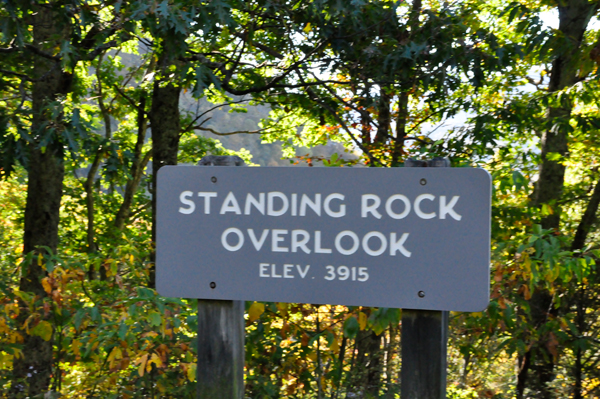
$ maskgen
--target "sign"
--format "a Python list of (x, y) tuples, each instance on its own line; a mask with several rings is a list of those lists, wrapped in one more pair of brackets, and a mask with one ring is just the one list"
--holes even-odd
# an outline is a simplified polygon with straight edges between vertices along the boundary
[(157, 289), (162, 296), (231, 300), (244, 300), (372, 306), (431, 310), (482, 311), (489, 302), (490, 226), (491, 177), (485, 170), (469, 168), (302, 168), (166, 166), (158, 171), (157, 246), (156, 255)]

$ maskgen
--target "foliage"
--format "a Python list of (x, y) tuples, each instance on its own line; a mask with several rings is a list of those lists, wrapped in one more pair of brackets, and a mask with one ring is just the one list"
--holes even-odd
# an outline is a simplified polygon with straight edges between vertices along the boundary
[[(255, 134), (265, 143), (280, 143), (285, 159), (330, 167), (400, 167), (407, 158), (449, 157), (455, 167), (480, 166), (493, 176), (491, 303), (480, 313), (450, 315), (449, 398), (596, 397), (600, 391), (598, 234), (599, 168), (598, 66), (600, 50), (596, 25), (599, 2), (514, 1), (323, 1), (225, 0), (212, 1), (26, 2), (8, 0), (0, 8), (0, 312), (0, 392), (14, 387), (12, 362), (23, 355), (28, 335), (53, 344), (53, 363), (50, 390), (67, 397), (138, 398), (149, 397), (182, 398), (195, 396), (197, 318), (195, 300), (162, 298), (153, 290), (152, 177), (148, 167), (155, 153), (150, 118), (160, 89), (175, 87), (184, 106), (178, 117), (177, 163), (196, 164), (205, 154), (240, 155), (248, 164), (264, 155), (232, 150), (203, 134), (226, 135)], [(399, 397), (401, 310), (395, 309), (255, 302), (246, 305), (246, 392), (248, 397), (340, 398), (345, 397)], [(56, 149), (66, 170), (62, 188), (58, 250), (22, 253), (31, 154)], [(57, 36), (38, 43), (32, 17), (43, 6), (56, 14)], [(64, 82), (41, 108), (34, 98), (35, 86), (54, 73)], [(40, 268), (43, 296), (20, 290), (20, 280), (32, 266)], [(230, 129), (220, 109), (233, 113), (260, 115), (260, 125)], [(330, 156), (298, 155), (298, 149), (336, 142), (343, 149)], [(559, 186), (553, 198), (539, 199), (547, 182), (542, 169), (565, 170), (550, 177)], [(547, 26), (551, 10), (562, 16), (558, 27)], [(550, 148), (548, 143), (556, 137), (565, 137), (565, 147)], [(590, 12), (578, 20), (564, 17), (588, 8)], [(573, 23), (588, 19), (578, 36)], [(345, 152), (357, 154), (359, 160), (349, 160)], [(40, 76), (40, 65), (53, 65)]]

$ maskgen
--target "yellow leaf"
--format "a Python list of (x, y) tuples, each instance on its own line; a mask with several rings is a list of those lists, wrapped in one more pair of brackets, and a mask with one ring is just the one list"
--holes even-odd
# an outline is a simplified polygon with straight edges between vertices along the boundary
[(330, 347), (331, 350), (335, 353), (337, 353), (339, 350), (339, 344), (337, 339), (335, 338), (334, 338)]
[(196, 378), (196, 370), (197, 366), (195, 363), (191, 363), (188, 365), (187, 372), (187, 377), (190, 382), (194, 382)]
[(50, 283), (48, 277), (44, 277), (41, 282), (45, 292), (48, 294), (49, 294), (52, 292), (52, 288)]
[(44, 341), (49, 341), (52, 336), (53, 330), (52, 326), (48, 321), (42, 320), (33, 328), (29, 331), (30, 335), (33, 335), (41, 337)]
[(310, 337), (305, 332), (302, 334), (301, 341), (301, 345), (303, 346), (307, 346), (309, 342)]
[(80, 350), (81, 344), (79, 340), (78, 339), (74, 339), (71, 344), (71, 348), (73, 353), (77, 356), (80, 356)]
[(121, 359), (122, 357), (122, 352), (120, 347), (114, 346), (108, 358), (108, 362), (111, 363), (116, 359)]
[(265, 309), (265, 305), (263, 303), (255, 302), (250, 306), (250, 307), (248, 311), (249, 316), (249, 320), (252, 322), (256, 320), (263, 314)]
[(106, 273), (109, 274), (110, 276), (114, 276), (117, 275), (118, 271), (118, 266), (119, 266), (117, 262), (116, 261), (112, 261), (110, 265), (110, 273)]
[(143, 377), (145, 371), (146, 365), (148, 358), (148, 354), (144, 354), (139, 360), (138, 358), (138, 361), (140, 365), (138, 369), (138, 373), (140, 377)]
[(153, 353), (150, 359), (147, 363), (146, 367), (146, 371), (150, 373), (152, 364), (155, 364), (158, 369), (161, 365), (162, 367), (162, 362), (159, 357), (156, 353)]
[(14, 303), (10, 303), (5, 306), (5, 311), (6, 315), (10, 318), (15, 318), (19, 315), (20, 311), (18, 304)]
[(10, 367), (10, 366), (13, 361), (13, 356), (9, 354), (2, 352), (0, 352), (0, 366), (5, 367)]
[(524, 299), (526, 300), (530, 300), (531, 298), (531, 293), (528, 286), (524, 284), (523, 285), (523, 289)]
[(41, 254), (38, 254), (38, 257), (37, 262), (38, 266), (42, 266), (43, 262), (43, 258)]
[(287, 303), (281, 302), (277, 302), (276, 305), (282, 316), (286, 316), (288, 311), (288, 308), (289, 304)]
[(2, 334), (6, 333), (10, 333), (11, 331), (11, 330), (8, 326), (3, 318), (1, 319), (0, 320), (0, 333)]
[(365, 313), (361, 312), (359, 312), (359, 316), (358, 320), (359, 322), (359, 326), (360, 330), (364, 330), (366, 328), (367, 324), (367, 316)]
[(529, 257), (529, 255), (526, 255), (523, 263), (524, 269), (527, 274), (531, 273), (531, 260)]
[(22, 350), (17, 348), (13, 348), (14, 356), (16, 358), (22, 358), (23, 356)]
[(553, 268), (548, 270), (547, 273), (546, 280), (550, 282), (554, 282), (558, 277), (560, 272), (559, 267), (555, 265)]

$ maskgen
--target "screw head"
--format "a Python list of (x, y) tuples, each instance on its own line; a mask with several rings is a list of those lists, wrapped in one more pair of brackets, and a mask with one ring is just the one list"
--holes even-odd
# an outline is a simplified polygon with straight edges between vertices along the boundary
[(423, 178), (420, 180), (420, 184), (424, 186), (425, 185), (427, 184), (427, 180)]
[(211, 289), (215, 289), (216, 287), (216, 283), (214, 282), (210, 282), (210, 287)]
[(212, 183), (216, 183), (217, 182), (217, 178), (213, 176), (212, 178), (211, 176), (211, 181)]
[(425, 293), (424, 291), (420, 291), (419, 290), (418, 295), (420, 298), (424, 298), (425, 297)]

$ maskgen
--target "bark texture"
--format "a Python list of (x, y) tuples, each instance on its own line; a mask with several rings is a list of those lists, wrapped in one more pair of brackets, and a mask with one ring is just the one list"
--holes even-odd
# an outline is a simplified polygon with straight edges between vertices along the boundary
[[(564, 183), (565, 167), (561, 161), (548, 159), (549, 153), (557, 153), (563, 156), (567, 155), (568, 148), (569, 120), (573, 106), (571, 102), (565, 97), (562, 104), (558, 107), (552, 107), (548, 109), (547, 119), (549, 125), (542, 137), (542, 163), (540, 167), (539, 178), (534, 199), (537, 205), (546, 204), (554, 205), (556, 208), (552, 214), (545, 217), (542, 221), (542, 227), (549, 229), (558, 228), (560, 220), (560, 210), (553, 204), (561, 198)], [(564, 42), (558, 56), (553, 63), (548, 90), (553, 93), (571, 86), (577, 82), (579, 66), (579, 52), (587, 25), (599, 5), (582, 0), (572, 0), (558, 5), (559, 15), (559, 31), (564, 38)]]
[[(589, 233), (592, 226), (597, 221), (597, 211), (600, 204), (600, 181), (598, 181), (595, 186), (583, 216), (579, 224), (573, 241), (571, 247), (571, 251), (577, 251), (584, 248)], [(589, 318), (588, 308), (597, 308), (597, 298), (593, 289), (591, 290), (582, 285), (579, 290), (575, 298), (576, 318), (576, 324), (579, 332), (582, 337), (588, 333), (589, 327), (588, 316)], [(572, 372), (574, 377), (573, 396), (574, 399), (583, 399), (584, 362), (584, 350), (581, 345), (576, 345), (575, 350), (575, 361)]]
[[(557, 154), (563, 157), (568, 157), (568, 143), (570, 128), (569, 121), (573, 107), (572, 102), (565, 96), (559, 105), (550, 107), (547, 112), (547, 128), (542, 135), (541, 146), (542, 161), (539, 171), (539, 177), (534, 196), (534, 204), (538, 206), (547, 205), (551, 208), (550, 214), (544, 216), (541, 221), (542, 228), (559, 230), (561, 213), (558, 202), (562, 197), (566, 168), (561, 159), (556, 160), (551, 154)], [(584, 34), (590, 19), (598, 8), (598, 2), (591, 3), (585, 0), (571, 0), (559, 3), (559, 34), (563, 42), (557, 50), (557, 56), (552, 65), (548, 90), (553, 93), (569, 87), (577, 82), (580, 50)], [(553, 395), (547, 384), (553, 380), (555, 359), (548, 349), (547, 343), (550, 337), (543, 336), (521, 357), (517, 379), (517, 398), (523, 398), (526, 386), (536, 398), (552, 398)], [(551, 318), (555, 316), (552, 296), (547, 290), (539, 289), (534, 292), (530, 300), (531, 314), (531, 321), (535, 328), (540, 328)]]
[(374, 331), (365, 330), (358, 333), (356, 339), (356, 356), (355, 373), (352, 377), (353, 381), (351, 390), (357, 393), (361, 392), (364, 398), (378, 398), (381, 385), (381, 375), (383, 363), (383, 353), (381, 346), (382, 336), (377, 336)]
[[(152, 140), (153, 177), (152, 186), (152, 239), (155, 243), (156, 235), (156, 190), (157, 174), (160, 168), (166, 165), (176, 165), (181, 127), (180, 124), (179, 101), (181, 88), (176, 82), (172, 82), (165, 75), (155, 81), (152, 96), (152, 104), (149, 117), (150, 117)], [(169, 54), (163, 54), (159, 63), (159, 68), (166, 73), (170, 65), (172, 65), (172, 60)], [(155, 288), (155, 270), (153, 266), (150, 272), (149, 281), (149, 287)], [(152, 262), (154, 265), (154, 258)]]
[[(49, 108), (57, 97), (70, 91), (70, 74), (63, 73), (58, 62), (37, 56), (33, 59), (35, 79), (32, 90), (32, 136), (34, 140), (29, 146), (27, 199), (24, 220), (24, 254), (34, 253), (33, 260), (22, 267), (19, 290), (34, 294), (38, 305), (47, 297), (40, 280), (46, 275), (44, 264), (38, 265), (36, 254), (42, 255), (49, 251), (56, 252), (58, 243), (59, 214), (64, 174), (63, 151), (62, 145), (56, 135), (48, 130), (54, 128), (59, 132), (61, 121), (53, 118)], [(24, 337), (22, 356), (13, 361), (13, 383), (9, 397), (14, 398), (32, 397), (48, 391), (51, 379), (53, 360), (53, 339), (45, 340), (37, 336), (28, 335), (24, 328), (20, 333)], [(51, 53), (58, 39), (65, 36), (65, 31), (57, 26), (56, 15), (50, 7), (38, 5), (32, 18), (34, 43), (43, 50)], [(21, 302), (21, 311), (18, 320), (21, 326), (30, 315), (29, 308)], [(55, 136), (45, 148), (40, 148), (39, 142), (47, 133)], [(30, 328), (41, 319), (30, 321)]]
[(122, 230), (127, 222), (131, 213), (131, 206), (136, 192), (142, 179), (144, 170), (153, 152), (145, 153), (144, 155), (142, 151), (146, 135), (147, 125), (147, 119), (145, 113), (145, 97), (142, 97), (140, 104), (138, 106), (138, 115), (137, 122), (138, 128), (137, 139), (134, 151), (134, 156), (131, 169), (131, 177), (126, 184), (123, 201), (118, 211), (114, 221), (114, 225), (118, 230)]
[[(88, 253), (94, 253), (98, 250), (95, 240), (95, 214), (94, 185), (97, 174), (107, 150), (107, 146), (101, 145), (97, 150), (93, 161), (84, 184), (84, 189), (86, 193), (86, 197), (87, 217), (88, 221), (87, 226), (87, 235)], [(104, 123), (105, 135), (106, 142), (112, 138), (112, 132), (110, 115), (104, 103), (104, 96), (100, 71), (103, 59), (103, 55), (101, 55), (98, 62), (98, 67), (96, 71), (98, 90), (98, 103)]]
[(597, 211), (600, 204), (600, 179), (596, 184), (583, 216), (579, 224), (573, 241), (571, 247), (572, 251), (580, 250), (584, 248), (588, 235), (593, 224), (596, 220)]
[[(404, 154), (404, 148), (405, 140), (408, 134), (407, 129), (410, 114), (409, 111), (409, 93), (414, 83), (416, 73), (412, 67), (406, 67), (405, 72), (407, 77), (406, 81), (401, 86), (401, 90), (398, 101), (398, 111), (396, 119), (396, 134), (393, 146), (392, 159), (392, 166), (399, 166)], [(408, 24), (410, 30), (407, 39), (413, 40), (420, 26), (419, 18), (422, 10), (422, 0), (413, 1)]]
[(391, 117), (390, 109), (391, 95), (387, 92), (385, 87), (380, 88), (380, 95), (378, 107), (379, 114), (377, 120), (378, 125), (374, 142), (379, 143), (385, 143), (390, 136), (389, 131), (390, 131)]

